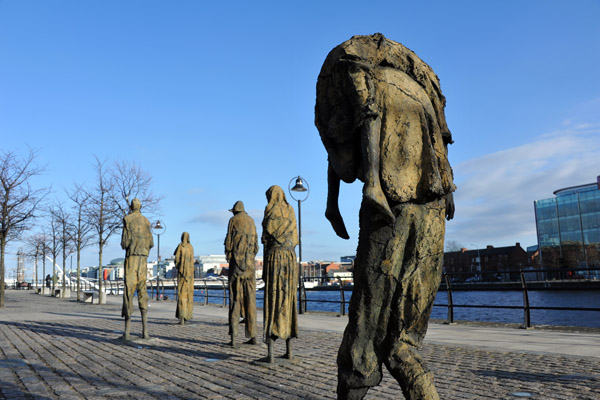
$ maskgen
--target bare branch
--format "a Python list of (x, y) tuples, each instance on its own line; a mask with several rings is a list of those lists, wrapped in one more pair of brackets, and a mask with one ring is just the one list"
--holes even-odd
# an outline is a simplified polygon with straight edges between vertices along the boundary
[(44, 172), (44, 168), (35, 165), (35, 152), (30, 149), (28, 154), (25, 158), (18, 157), (15, 153), (7, 151), (0, 154), (0, 307), (4, 307), (4, 282), (5, 268), (4, 259), (6, 243), (12, 240), (19, 239), (26, 230), (30, 229), (39, 207), (40, 203), (49, 192), (49, 188), (34, 189), (31, 184), (32, 179)]
[(102, 161), (95, 155), (96, 165), (95, 164), (96, 175), (96, 180), (94, 186), (88, 191), (89, 199), (85, 212), (89, 221), (95, 232), (94, 238), (95, 242), (98, 246), (99, 266), (99, 292), (102, 293), (102, 288), (103, 250), (110, 237), (120, 228), (121, 222), (118, 211), (114, 203), (111, 199), (111, 194), (113, 190), (113, 185), (104, 167), (106, 161)]
[(158, 212), (159, 208), (159, 204), (163, 197), (155, 195), (151, 190), (152, 182), (152, 177), (134, 162), (130, 163), (123, 161), (116, 161), (111, 170), (111, 181), (113, 185), (113, 190), (110, 197), (121, 214), (121, 218), (125, 217), (129, 211), (129, 205), (134, 198), (138, 198), (141, 201), (143, 209), (146, 214), (154, 214)]
[(445, 251), (448, 252), (453, 252), (462, 251), (460, 250), (464, 247), (462, 244), (455, 240), (447, 240), (445, 244)]

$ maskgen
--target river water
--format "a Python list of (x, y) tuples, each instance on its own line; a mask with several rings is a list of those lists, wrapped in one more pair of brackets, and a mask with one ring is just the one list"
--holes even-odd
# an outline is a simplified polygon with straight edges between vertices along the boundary
[[(600, 291), (528, 291), (530, 307), (561, 307), (600, 308)], [(530, 310), (532, 325), (576, 326), (600, 328), (600, 311), (534, 310)], [(453, 305), (478, 305), (523, 306), (523, 296), (521, 291), (453, 291)], [(454, 320), (460, 320), (511, 323), (523, 323), (524, 319), (523, 309), (502, 309), (468, 308), (454, 307)], [(307, 311), (323, 311), (340, 313), (340, 290), (335, 291), (307, 291)], [(431, 317), (435, 319), (447, 319), (447, 307), (435, 305), (447, 305), (447, 292), (441, 290), (437, 295), (433, 311)], [(223, 289), (210, 289), (208, 303), (223, 304)], [(194, 297), (195, 302), (204, 302), (205, 298), (204, 290), (196, 289)], [(263, 304), (263, 291), (257, 291), (257, 307), (262, 308)], [(345, 297), (346, 303), (350, 300), (352, 290), (345, 290)], [(166, 290), (165, 294), (170, 298), (174, 298), (174, 290)], [(348, 312), (348, 304), (344, 309)]]

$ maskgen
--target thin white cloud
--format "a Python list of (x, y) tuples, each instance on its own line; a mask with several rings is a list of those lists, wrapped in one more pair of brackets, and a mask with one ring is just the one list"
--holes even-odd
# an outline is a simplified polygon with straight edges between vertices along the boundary
[(189, 221), (191, 223), (201, 223), (208, 224), (220, 227), (227, 226), (229, 219), (232, 215), (228, 211), (223, 209), (213, 210), (204, 212), (196, 216), (192, 217)]
[(458, 190), (455, 194), (456, 212), (455, 219), (448, 224), (446, 236), (448, 240), (455, 240), (467, 246), (473, 244), (482, 247), (489, 243), (496, 246), (511, 245), (518, 241), (524, 246), (537, 244), (533, 205), (533, 201), (552, 197), (555, 190), (565, 187), (595, 182), (596, 176), (600, 174), (600, 125), (580, 124), (571, 128), (557, 131), (538, 137), (534, 142), (469, 160), (457, 165), (455, 169), (455, 173)]
[[(220, 228), (227, 227), (229, 220), (233, 215), (232, 213), (227, 210), (223, 209), (218, 209), (204, 212), (196, 216), (192, 217), (189, 221), (191, 223), (202, 223), (217, 226)], [(263, 215), (263, 210), (254, 209), (246, 210), (246, 211), (255, 221), (257, 225), (257, 230), (260, 231), (260, 225), (262, 221)]]

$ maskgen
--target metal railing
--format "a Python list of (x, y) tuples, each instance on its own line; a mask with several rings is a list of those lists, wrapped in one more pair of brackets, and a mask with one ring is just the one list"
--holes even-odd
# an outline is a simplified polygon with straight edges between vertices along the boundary
[[(228, 302), (228, 279), (194, 279), (194, 297), (203, 297), (202, 305), (209, 305), (209, 299), (219, 299), (218, 303), (223, 307), (227, 306)], [(167, 289), (172, 289), (175, 301), (178, 299), (178, 284), (177, 279), (167, 279), (160, 278), (149, 280), (147, 285), (150, 293), (150, 297), (156, 300), (167, 300), (168, 298), (166, 292)], [(196, 296), (196, 290), (200, 290), (200, 296)], [(214, 291), (218, 291), (220, 294), (214, 294)]]
[[(338, 278), (315, 276), (305, 276), (301, 281), (298, 288), (299, 294), (298, 298), (299, 308), (303, 307), (304, 312), (308, 312), (308, 303), (332, 303), (340, 305), (339, 315), (345, 316), (348, 302), (346, 299), (346, 291), (351, 290), (351, 286), (348, 286), (342, 278)], [(308, 282), (313, 283), (320, 283), (316, 286), (321, 290), (339, 290), (340, 300), (310, 299), (306, 292), (313, 292), (312, 288), (306, 288)]]
[[(532, 328), (531, 315), (531, 310), (544, 310), (567, 311), (600, 311), (600, 308), (582, 307), (568, 307), (546, 306), (531, 306), (529, 299), (529, 290), (526, 275), (532, 272), (537, 273), (541, 273), (548, 272), (548, 270), (533, 271), (525, 270), (518, 271), (523, 300), (522, 305), (500, 305), (478, 304), (454, 304), (452, 294), (452, 285), (450, 277), (457, 274), (444, 274), (445, 289), (447, 292), (447, 304), (434, 304), (433, 307), (447, 307), (448, 311), (447, 318), (447, 324), (454, 324), (454, 308), (473, 308), (496, 309), (517, 309), (523, 311), (523, 321), (522, 328)], [(486, 282), (481, 279), (473, 282)], [(514, 273), (514, 271), (507, 271), (510, 273)], [(560, 272), (558, 271), (550, 271), (553, 272)], [(585, 271), (589, 271), (587, 268)]]
[[(158, 278), (148, 281), (148, 285), (150, 288), (150, 298), (158, 301), (161, 300), (166, 300), (167, 298), (165, 295), (165, 289), (164, 280), (159, 277), (156, 277)], [(162, 292), (161, 294), (161, 290), (162, 288)]]
[[(530, 311), (535, 310), (600, 312), (599, 307), (577, 307), (549, 306), (530, 304), (529, 291), (536, 290), (545, 285), (568, 283), (579, 284), (594, 284), (600, 286), (600, 269), (563, 269), (559, 270), (516, 270), (480, 273), (445, 273), (439, 290), (447, 293), (447, 303), (434, 303), (432, 307), (445, 307), (447, 311), (447, 323), (455, 324), (455, 309), (479, 309), (522, 310), (522, 327), (529, 328), (533, 325)], [(323, 311), (323, 307), (317, 307), (316, 304), (339, 304), (339, 315), (343, 316), (347, 314), (347, 308), (350, 298), (347, 294), (352, 291), (352, 286), (346, 284), (342, 278), (307, 276), (298, 284), (298, 309), (305, 311)], [(456, 304), (453, 298), (453, 292), (466, 290), (466, 286), (476, 289), (487, 285), (487, 290), (519, 290), (522, 294), (522, 304)], [(228, 283), (226, 279), (195, 279), (195, 290), (201, 290), (196, 296), (201, 298), (201, 304), (215, 303), (227, 308), (229, 296)], [(165, 299), (165, 279), (148, 280), (150, 296), (158, 300)], [(104, 288), (108, 294), (120, 295), (125, 282), (106, 280)], [(88, 279), (81, 279), (81, 290), (98, 290), (95, 281)], [(314, 294), (323, 290), (338, 291), (339, 299), (331, 297), (324, 299)], [(173, 280), (167, 280), (167, 286), (177, 291), (177, 283)], [(73, 279), (70, 284), (72, 291), (77, 289)], [(217, 299), (216, 303), (209, 300)]]
[[(520, 275), (524, 274), (526, 279), (530, 284), (539, 283), (549, 284), (554, 283), (557, 285), (562, 284), (597, 283), (600, 281), (600, 267), (584, 268), (532, 269), (526, 269), (522, 268), (480, 272), (475, 271), (465, 272), (450, 272), (446, 271), (446, 275), (450, 276), (451, 283), (462, 287), (475, 286), (478, 284), (487, 284), (501, 286), (513, 284), (520, 285)], [(444, 281), (441, 286), (444, 290)]]
[[(347, 291), (351, 290), (349, 286), (345, 285), (345, 281), (340, 278), (316, 277), (307, 277), (298, 283), (298, 294), (297, 298), (298, 304), (298, 311), (303, 310), (303, 312), (312, 311), (320, 311), (308, 305), (322, 303), (339, 304), (339, 315), (347, 315), (348, 300)], [(218, 304), (222, 307), (227, 307), (229, 302), (229, 289), (227, 280), (201, 279), (196, 279), (195, 290), (200, 290), (200, 294), (193, 297), (202, 298), (201, 305)], [(320, 290), (313, 290), (310, 285), (307, 286), (304, 281), (309, 282), (319, 282), (320, 289), (339, 292), (339, 300), (321, 299), (314, 299), (310, 293), (320, 292)], [(210, 302), (209, 299), (217, 299), (220, 301)]]
[[(197, 288), (203, 291), (203, 305), (209, 305), (209, 298), (215, 298), (220, 300), (221, 307), (226, 307), (228, 303), (229, 294), (228, 281), (224, 279), (215, 280), (213, 279), (200, 279), (200, 285), (195, 285), (195, 289)], [(217, 295), (209, 293), (212, 291), (218, 291), (221, 293)]]

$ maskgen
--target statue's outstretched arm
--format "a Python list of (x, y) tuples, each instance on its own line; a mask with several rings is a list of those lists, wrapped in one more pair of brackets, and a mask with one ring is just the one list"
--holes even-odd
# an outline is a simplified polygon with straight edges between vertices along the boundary
[(363, 191), (364, 201), (368, 202), (378, 210), (389, 222), (393, 222), (395, 218), (391, 210), (381, 187), (380, 178), (380, 165), (381, 149), (380, 145), (381, 127), (381, 118), (377, 111), (374, 111), (364, 118), (361, 135), (361, 146), (363, 153), (364, 182)]
[[(455, 206), (453, 196), (453, 192), (449, 192), (445, 197), (445, 216), (448, 221), (452, 220), (454, 217), (455, 210)], [(448, 153), (448, 144), (454, 143), (448, 133), (448, 136), (444, 138), (444, 145), (446, 152), (446, 157)]]
[(328, 188), (327, 205), (325, 215), (330, 222), (334, 230), (338, 236), (344, 239), (350, 239), (346, 229), (345, 224), (339, 210), (338, 200), (339, 196), (340, 181), (339, 177), (333, 168), (330, 160), (328, 163)]
[(453, 193), (452, 192), (447, 194), (445, 198), (446, 208), (445, 215), (447, 220), (449, 221), (454, 218), (455, 208), (453, 197)]

